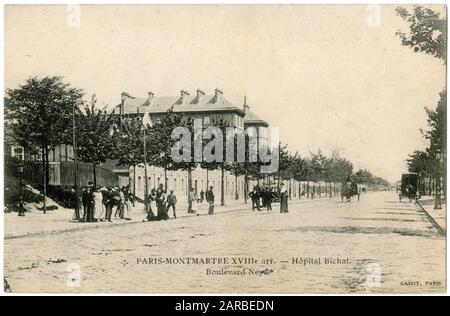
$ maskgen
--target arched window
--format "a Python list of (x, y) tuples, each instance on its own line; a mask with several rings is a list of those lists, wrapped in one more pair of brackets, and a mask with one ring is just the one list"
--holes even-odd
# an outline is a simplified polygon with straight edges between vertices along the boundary
[(142, 183), (142, 178), (140, 175), (138, 178), (138, 190), (141, 191), (142, 191), (143, 184)]

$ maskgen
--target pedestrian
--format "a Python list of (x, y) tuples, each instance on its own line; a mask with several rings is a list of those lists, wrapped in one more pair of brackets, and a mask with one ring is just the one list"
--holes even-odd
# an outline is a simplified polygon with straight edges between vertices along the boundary
[(206, 193), (206, 199), (209, 204), (208, 215), (213, 215), (214, 211), (214, 206), (215, 198), (213, 190), (213, 186), (210, 186), (209, 190)]
[(114, 197), (114, 193), (113, 192), (112, 187), (108, 187), (107, 191), (106, 191), (104, 196), (104, 200), (106, 211), (106, 215), (105, 219), (109, 222), (111, 222), (112, 212), (113, 207), (116, 205), (116, 201)]
[(129, 193), (128, 188), (124, 186), (121, 191), (121, 196), (123, 200), (123, 204), (122, 209), (123, 209), (122, 213), (122, 218), (124, 218), (126, 220), (131, 220), (131, 193)]
[(205, 191), (204, 193), (203, 188), (200, 192), (200, 203), (203, 203), (205, 196)]
[(157, 220), (157, 216), (154, 214), (157, 214), (156, 196), (156, 192), (155, 188), (152, 188), (150, 193), (148, 197), (148, 210), (147, 219), (148, 221), (152, 221)]
[(262, 198), (262, 207), (265, 208), (267, 207), (267, 188), (265, 187), (263, 188), (262, 189), (260, 193)]
[(252, 203), (252, 211), (254, 211), (256, 206), (258, 211), (261, 211), (259, 203), (259, 192), (257, 190), (256, 186), (254, 186), (252, 191), (249, 194), (250, 199), (251, 197)]
[(163, 184), (160, 184), (157, 190), (156, 191), (156, 196), (157, 212), (157, 216), (158, 220), (167, 220), (168, 218), (166, 204), (166, 196)]
[(94, 204), (94, 216), (93, 214), (94, 219), (99, 220), (103, 220), (105, 215), (105, 207), (103, 203), (103, 195), (99, 187), (96, 187), (94, 193), (93, 192)]
[(86, 222), (92, 222), (93, 220), (94, 205), (93, 190), (93, 182), (89, 181), (91, 182), (88, 182), (88, 186), (84, 188), (82, 195), (82, 200), (84, 212), (83, 217), (83, 221)]
[(288, 213), (288, 193), (286, 189), (284, 184), (281, 184), (280, 189), (280, 213)]
[(89, 222), (95, 222), (96, 220), (96, 218), (94, 218), (94, 195), (95, 187), (93, 182), (89, 180), (88, 185), (88, 212)]
[(176, 208), (177, 198), (175, 194), (174, 195), (174, 190), (170, 190), (170, 194), (167, 197), (167, 213), (171, 207), (173, 210), (173, 217), (176, 218)]
[(115, 217), (123, 218), (123, 195), (118, 187), (114, 187), (114, 188), (112, 191), (116, 206), (116, 209), (114, 217), (117, 218)]
[(87, 187), (83, 187), (82, 190), (82, 196), (83, 214), (82, 221), (85, 222), (87, 221), (88, 217), (88, 205), (89, 195)]
[(268, 188), (266, 192), (266, 197), (265, 195), (266, 202), (265, 200), (266, 204), (267, 211), (272, 211), (272, 203), (273, 195), (272, 188)]
[(194, 190), (194, 188), (190, 188), (190, 191), (188, 197), (188, 214), (195, 214), (196, 212), (195, 207), (196, 209), (196, 198)]

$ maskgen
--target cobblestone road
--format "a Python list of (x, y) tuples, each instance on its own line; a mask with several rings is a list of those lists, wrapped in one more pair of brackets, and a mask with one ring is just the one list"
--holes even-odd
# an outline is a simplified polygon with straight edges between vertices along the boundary
[[(44, 236), (5, 240), (5, 275), (14, 292), (124, 292), (219, 293), (312, 293), (319, 292), (334, 293), (357, 292), (442, 292), (445, 288), (445, 237), (440, 235), (415, 205), (406, 202), (400, 203), (393, 192), (363, 194), (361, 202), (341, 203), (335, 198), (304, 203), (290, 203), (290, 214), (280, 214), (276, 204), (272, 213), (243, 211), (157, 222), (109, 227)], [(156, 258), (183, 258), (188, 257), (200, 258), (223, 257), (229, 258), (230, 262), (219, 264), (149, 264)], [(248, 258), (257, 259), (257, 263), (232, 262), (231, 258)], [(80, 278), (74, 273), (68, 273), (68, 267), (75, 268), (80, 267)], [(216, 274), (207, 276), (207, 270)], [(331, 265), (326, 258), (333, 258)], [(251, 274), (257, 270), (264, 273)], [(79, 287), (74, 287), (80, 279)]]

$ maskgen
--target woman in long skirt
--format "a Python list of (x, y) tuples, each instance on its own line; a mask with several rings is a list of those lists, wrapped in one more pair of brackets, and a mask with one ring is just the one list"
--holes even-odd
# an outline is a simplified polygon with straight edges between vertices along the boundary
[(148, 198), (149, 206), (147, 217), (147, 220), (150, 221), (156, 220), (157, 218), (155, 214), (157, 214), (156, 195), (156, 190), (153, 188), (150, 193)]
[(94, 213), (93, 215), (94, 219), (100, 220), (104, 220), (105, 218), (105, 206), (103, 203), (103, 195), (99, 188), (97, 187), (94, 192), (93, 194), (94, 202)]
[(286, 189), (285, 188), (284, 184), (281, 184), (280, 189), (280, 213), (288, 213), (288, 193)]

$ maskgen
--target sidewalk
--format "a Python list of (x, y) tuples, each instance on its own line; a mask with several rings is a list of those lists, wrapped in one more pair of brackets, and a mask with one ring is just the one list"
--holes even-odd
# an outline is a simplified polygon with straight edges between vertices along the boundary
[[(5, 213), (4, 239), (21, 238), (29, 236), (42, 236), (60, 233), (120, 225), (142, 223), (146, 216), (143, 203), (136, 203), (131, 213), (132, 220), (126, 220), (113, 217), (112, 222), (102, 222), (84, 223), (73, 220), (74, 210), (64, 208), (60, 206), (57, 210), (48, 211), (45, 215), (33, 205), (28, 204), (26, 207), (28, 211), (24, 217), (20, 217), (15, 213)], [(221, 206), (216, 202), (214, 214), (242, 211), (247, 211), (251, 210), (251, 200), (246, 204), (241, 201), (229, 201), (227, 205)], [(177, 219), (196, 216), (204, 216), (208, 214), (208, 205), (206, 202), (197, 204), (197, 214), (187, 214), (187, 203), (180, 202), (177, 206)], [(293, 198), (289, 203), (307, 203), (313, 200), (299, 199)], [(273, 203), (273, 212), (278, 211), (279, 203)], [(169, 210), (169, 217), (173, 217), (172, 210)], [(319, 200), (322, 198), (318, 198), (313, 201)], [(113, 209), (113, 216), (116, 210)]]
[[(429, 217), (431, 222), (436, 226), (436, 224), (441, 228), (436, 227), (440, 230), (445, 234), (446, 228), (446, 205), (442, 199), (441, 205), (442, 203), (442, 209), (438, 210), (434, 210), (435, 201), (434, 197), (428, 196), (422, 196), (420, 200), (418, 202), (422, 207)], [(432, 222), (434, 221), (435, 223)]]

